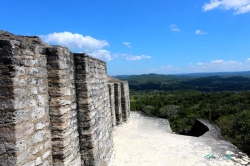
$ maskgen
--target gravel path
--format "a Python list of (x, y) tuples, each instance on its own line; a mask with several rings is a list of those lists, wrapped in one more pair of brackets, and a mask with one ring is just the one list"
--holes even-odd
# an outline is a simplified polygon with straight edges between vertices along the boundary
[[(171, 130), (168, 120), (164, 119), (147, 117), (138, 112), (131, 112), (131, 116), (129, 122), (115, 128), (113, 133), (114, 139), (114, 153), (111, 159), (109, 166), (185, 166), (231, 166), (250, 165), (250, 159), (245, 154), (240, 152), (235, 146), (228, 142), (223, 140), (217, 140), (213, 138), (183, 136), (174, 134)], [(215, 156), (208, 159), (204, 158), (205, 156), (210, 154)]]

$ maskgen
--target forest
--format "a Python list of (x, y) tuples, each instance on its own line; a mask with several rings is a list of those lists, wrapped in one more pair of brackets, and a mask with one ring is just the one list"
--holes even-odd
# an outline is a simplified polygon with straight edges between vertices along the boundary
[(250, 76), (246, 75), (242, 76), (239, 75), (227, 76), (220, 75), (220, 76), (174, 75), (167, 75), (147, 74), (149, 75), (127, 76), (116, 76), (120, 79), (129, 81), (131, 104), (131, 110), (136, 110), (143, 111), (146, 115), (151, 116), (169, 119), (170, 125), (174, 132), (178, 132), (184, 129), (190, 129), (193, 125), (196, 119), (205, 119), (216, 125), (220, 128), (221, 134), (249, 156), (250, 154)]

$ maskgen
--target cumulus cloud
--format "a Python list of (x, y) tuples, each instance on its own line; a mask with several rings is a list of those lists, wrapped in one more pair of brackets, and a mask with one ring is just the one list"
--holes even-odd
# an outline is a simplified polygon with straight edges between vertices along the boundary
[(181, 67), (171, 66), (173, 65), (162, 66), (158, 68), (151, 68), (147, 71), (150, 72), (152, 72), (164, 74), (169, 74), (188, 73), (192, 73), (211, 72), (225, 72), (244, 71), (249, 71), (250, 69), (250, 64), (249, 66), (250, 58), (248, 58), (247, 61), (243, 62), (235, 61), (231, 60), (227, 61), (221, 60), (214, 60), (210, 62), (200, 62), (195, 64), (191, 63), (187, 66), (185, 67)]
[(172, 31), (176, 32), (180, 32), (180, 29), (176, 26), (178, 25), (172, 24), (169, 26)]
[(105, 40), (99, 40), (94, 38), (90, 36), (84, 36), (80, 34), (76, 33), (66, 32), (56, 32), (51, 34), (45, 35), (40, 35), (40, 36), (44, 42), (51, 44), (56, 44), (60, 45), (65, 46), (72, 50), (80, 50), (86, 52), (95, 51), (93, 50), (101, 49), (104, 47), (109, 45), (109, 43)]
[(88, 55), (90, 55), (94, 57), (105, 61), (109, 61), (112, 60), (112, 56), (111, 56), (109, 51), (105, 50), (96, 50), (92, 52), (89, 52)]
[(129, 48), (131, 48), (131, 43), (127, 42), (123, 42), (123, 44)]
[(198, 35), (207, 34), (207, 32), (204, 32), (200, 30), (196, 30), (195, 33), (196, 34)]
[(250, 0), (210, 0), (210, 3), (205, 3), (204, 7), (203, 5), (203, 10), (206, 11), (212, 10), (218, 8), (224, 10), (228, 10), (232, 9), (236, 12), (233, 14), (241, 14), (245, 13), (250, 12)]
[(149, 59), (153, 57), (144, 55), (139, 56), (135, 56), (128, 54), (114, 54), (113, 57), (117, 58), (122, 57), (120, 58), (124, 58), (129, 61), (135, 61), (145, 59)]
[(211, 61), (211, 64), (221, 64), (225, 61), (221, 60), (215, 60)]
[(46, 35), (40, 35), (41, 39), (45, 42), (50, 44), (54, 44), (63, 46), (68, 47), (71, 51), (76, 52), (84, 52), (94, 57), (105, 61), (109, 61), (112, 60), (112, 56), (111, 56), (109, 51), (103, 49), (103, 47), (107, 46), (110, 44), (105, 40), (99, 40), (94, 38), (90, 36), (84, 36), (80, 34), (76, 33), (66, 32), (57, 32)]

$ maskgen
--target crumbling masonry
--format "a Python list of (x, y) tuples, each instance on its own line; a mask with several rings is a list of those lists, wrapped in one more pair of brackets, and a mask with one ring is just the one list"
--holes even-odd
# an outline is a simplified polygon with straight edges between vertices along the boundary
[(113, 126), (123, 123), (129, 119), (130, 112), (128, 83), (107, 76), (106, 63), (85, 54), (75, 54), (70, 52), (67, 48), (59, 46), (51, 46), (44, 43), (37, 37), (17, 36), (7, 32), (0, 31), (0, 165), (5, 166), (74, 166), (107, 166), (113, 151), (113, 145), (112, 130)]

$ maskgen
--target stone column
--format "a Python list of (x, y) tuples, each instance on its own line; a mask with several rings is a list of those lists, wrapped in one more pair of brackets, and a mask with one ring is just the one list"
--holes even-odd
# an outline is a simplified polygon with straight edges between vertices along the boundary
[(66, 48), (57, 46), (47, 48), (48, 64), (49, 93), (50, 99), (50, 112), (52, 139), (52, 148), (53, 160), (54, 166), (66, 166), (70, 165), (75, 166), (80, 166), (81, 164), (79, 142), (78, 126), (77, 125), (76, 96), (75, 92), (74, 61), (73, 54)]
[(129, 118), (130, 114), (130, 104), (129, 91), (128, 82), (124, 81), (122, 81), (121, 84), (121, 98), (122, 114), (122, 119), (125, 123)]
[(114, 90), (114, 83), (110, 83), (108, 84), (109, 90), (110, 104), (110, 109), (112, 121), (112, 126), (115, 126), (116, 124), (116, 118), (115, 109), (115, 105)]
[(52, 165), (51, 148), (51, 138), (49, 126), (50, 121), (49, 118), (47, 69), (46, 64), (47, 64), (44, 46), (46, 46), (36, 37), (15, 36), (7, 32), (0, 31), (0, 165), (5, 166), (29, 166), (38, 165), (47, 166)]
[(121, 86), (120, 82), (115, 82), (114, 84), (115, 104), (115, 109), (116, 119), (117, 125), (122, 124), (123, 121), (122, 116), (121, 100)]
[(85, 54), (74, 54), (76, 67), (76, 90), (78, 107), (79, 123), (80, 144), (81, 158), (85, 165), (90, 166), (103, 166), (107, 165), (112, 153), (113, 149), (112, 129), (110, 107), (109, 95), (108, 86), (108, 81), (106, 71), (106, 63), (97, 59), (91, 57)]

